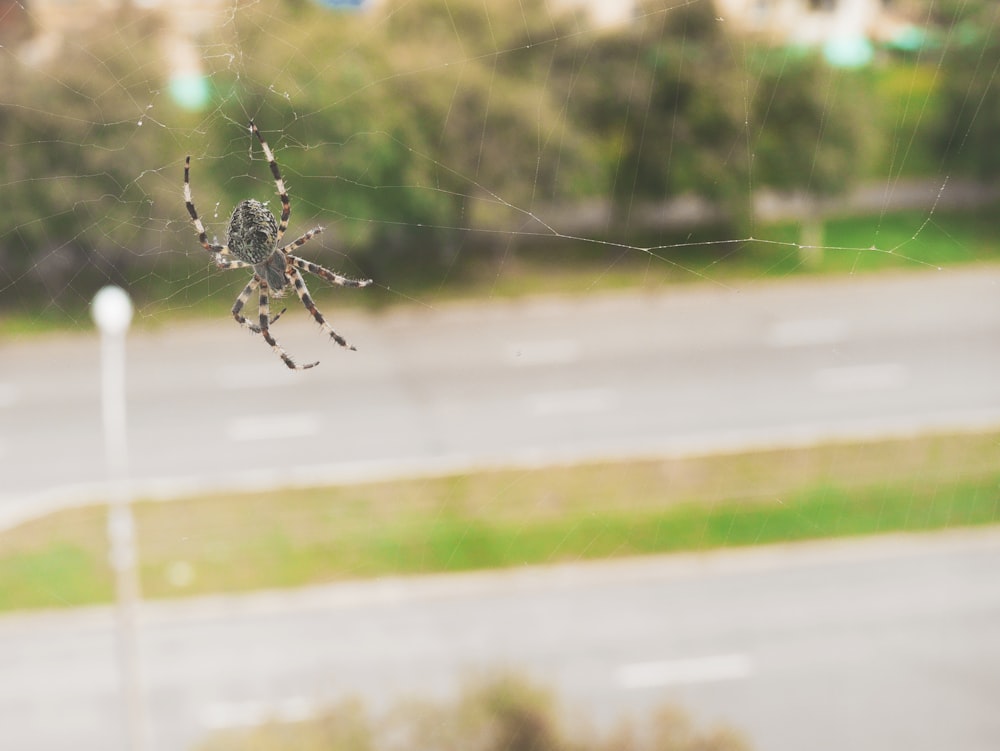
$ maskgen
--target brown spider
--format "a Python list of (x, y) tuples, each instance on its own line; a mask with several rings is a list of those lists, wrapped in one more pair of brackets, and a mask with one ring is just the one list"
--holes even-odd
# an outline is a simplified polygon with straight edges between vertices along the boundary
[[(270, 167), (282, 205), (279, 222), (265, 204), (253, 199), (244, 200), (235, 207), (228, 225), (225, 244), (209, 243), (205, 229), (195, 209), (190, 186), (190, 155), (185, 158), (184, 179), (185, 204), (202, 245), (211, 255), (219, 268), (253, 268), (254, 275), (235, 301), (231, 312), (237, 322), (252, 332), (260, 334), (290, 369), (300, 370), (314, 367), (318, 362), (298, 366), (270, 334), (269, 328), (285, 311), (280, 312), (272, 318), (269, 311), (269, 293), (278, 298), (292, 285), (303, 304), (328, 335), (341, 346), (354, 350), (353, 346), (331, 328), (313, 302), (300, 271), (306, 271), (337, 285), (349, 287), (365, 287), (372, 283), (372, 279), (360, 280), (350, 279), (294, 255), (290, 251), (303, 245), (324, 228), (316, 227), (285, 246), (278, 247), (287, 228), (291, 209), (289, 198), (274, 155), (254, 122), (250, 120), (250, 130), (259, 140)], [(251, 323), (241, 314), (253, 291), (259, 288), (258, 324)]]

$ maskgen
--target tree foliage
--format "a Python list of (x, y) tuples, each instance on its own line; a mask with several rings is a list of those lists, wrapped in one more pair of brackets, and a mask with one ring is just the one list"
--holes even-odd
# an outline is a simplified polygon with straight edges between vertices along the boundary
[(153, 219), (163, 216), (166, 204), (137, 184), (141, 164), (155, 165), (166, 141), (162, 131), (140, 127), (151, 80), (158, 80), (147, 61), (135, 56), (141, 49), (135, 41), (155, 38), (160, 28), (156, 16), (126, 12), (117, 14), (114, 21), (130, 35), (128, 41), (121, 36), (103, 36), (92, 44), (70, 46), (44, 71), (26, 65), (11, 54), (0, 55), (0, 76), (5, 90), (0, 110), (0, 146), (3, 150), (0, 174), (7, 220), (0, 234), (0, 284), (26, 275), (44, 284), (57, 301), (68, 283), (84, 266), (98, 269), (105, 278), (120, 279), (156, 249), (161, 239), (153, 227)]
[(1000, 5), (971, 2), (955, 9), (952, 19), (961, 42), (947, 49), (941, 64), (941, 104), (934, 136), (939, 149), (948, 163), (978, 177), (994, 178), (1000, 175), (1000, 143), (996, 136), (1000, 126), (1000, 88), (997, 77), (1000, 70), (1000, 43), (995, 34), (1000, 27)]
[[(5, 151), (0, 172), (12, 221), (0, 236), (0, 283), (38, 275), (51, 285), (87, 269), (109, 278), (124, 274), (168, 243), (165, 231), (186, 221), (179, 195), (179, 164), (190, 149), (196, 200), (216, 206), (204, 216), (210, 234), (221, 234), (230, 207), (249, 195), (273, 197), (273, 188), (245, 127), (252, 115), (272, 143), (294, 194), (296, 221), (324, 223), (331, 241), (346, 245), (369, 274), (406, 256), (419, 266), (441, 263), (460, 245), (485, 243), (499, 230), (516, 229), (545, 207), (598, 199), (614, 204), (619, 224), (608, 231), (625, 233), (633, 205), (691, 193), (716, 201), (737, 217), (750, 205), (751, 191), (766, 186), (827, 194), (850, 187), (873, 139), (862, 78), (839, 78), (811, 56), (797, 57), (731, 38), (709, 3), (639, 2), (632, 22), (613, 29), (594, 29), (579, 15), (542, 0), (492, 4), (474, 0), (389, 0), (361, 13), (336, 11), (302, 0), (267, 0), (236, 8), (222, 27), (205, 29), (198, 39), (215, 100), (202, 115), (182, 112), (165, 97), (166, 73), (158, 48), (164, 24), (150, 11), (119, 13), (79, 37), (47, 67), (24, 66), (6, 47), (0, 57), (5, 93), (0, 105), (0, 141)], [(967, 153), (993, 148), (989, 141), (994, 96), (987, 76), (993, 47), (985, 47), (973, 79), (956, 79), (954, 126)], [(140, 127), (150, 102), (157, 106), (149, 127)], [(968, 64), (955, 55), (956, 71)]]
[(641, 5), (635, 22), (622, 30), (596, 35), (576, 35), (561, 47), (556, 64), (558, 81), (554, 89), (573, 92), (566, 100), (574, 122), (582, 123), (589, 138), (596, 140), (604, 179), (599, 192), (611, 198), (624, 224), (634, 203), (691, 193), (735, 203), (747, 185), (744, 72), (714, 18), (705, 17), (711, 6), (704, 3), (666, 9), (649, 2)]
[(755, 92), (750, 110), (750, 138), (752, 145), (754, 183), (788, 191), (799, 191), (822, 197), (845, 191), (864, 172), (865, 164), (871, 157), (877, 136), (875, 123), (871, 115), (874, 103), (869, 84), (863, 73), (831, 70), (812, 57), (792, 53), (764, 57), (755, 76)]

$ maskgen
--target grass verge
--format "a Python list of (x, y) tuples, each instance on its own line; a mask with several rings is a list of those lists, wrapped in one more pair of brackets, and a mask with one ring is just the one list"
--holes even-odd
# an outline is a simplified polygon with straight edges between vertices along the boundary
[[(871, 444), (842, 444), (731, 455), (526, 470), (495, 471), (439, 478), (252, 494), (215, 495), (168, 502), (135, 503), (143, 590), (147, 597), (162, 597), (294, 586), (352, 578), (441, 572), (737, 546), (831, 537), (1000, 523), (1000, 433), (936, 436)], [(88, 507), (61, 512), (0, 534), (0, 610), (81, 605), (109, 601), (113, 589), (107, 562), (104, 507)]]
[[(833, 219), (824, 224), (822, 242), (826, 247), (819, 265), (804, 265), (797, 245), (802, 235), (799, 224), (792, 222), (754, 227), (755, 240), (728, 241), (717, 227), (694, 232), (633, 238), (634, 243), (656, 247), (651, 251), (595, 241), (526, 237), (499, 252), (468, 248), (445, 268), (428, 261), (427, 253), (414, 252), (411, 265), (397, 264), (388, 278), (376, 273), (376, 285), (358, 294), (347, 295), (315, 284), (313, 290), (321, 306), (330, 294), (330, 304), (370, 309), (401, 305), (559, 294), (585, 294), (598, 290), (660, 290), (679, 283), (711, 281), (726, 282), (807, 274), (854, 274), (885, 270), (933, 268), (1000, 260), (1000, 244), (995, 229), (995, 207), (966, 211), (911, 211)], [(223, 273), (206, 266), (203, 258), (196, 254), (179, 262), (166, 258), (128, 286), (137, 303), (137, 324), (151, 329), (185, 319), (216, 317), (227, 310), (245, 282), (242, 276)], [(57, 305), (24, 299), (18, 307), (0, 311), (0, 336), (15, 337), (92, 326), (88, 309), (92, 286), (83, 285), (86, 295), (70, 287)], [(349, 267), (346, 273), (362, 273)]]

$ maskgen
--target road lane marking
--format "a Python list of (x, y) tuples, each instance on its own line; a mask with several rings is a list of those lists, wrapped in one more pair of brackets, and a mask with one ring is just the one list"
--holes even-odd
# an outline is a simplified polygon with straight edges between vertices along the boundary
[(320, 433), (321, 423), (317, 417), (310, 413), (268, 415), (266, 416), (251, 416), (239, 418), (229, 421), (226, 426), (226, 434), (230, 441), (245, 441), (268, 440), (314, 436)]
[(525, 367), (569, 364), (579, 360), (580, 350), (579, 342), (574, 339), (563, 338), (561, 339), (545, 340), (511, 343), (507, 345), (506, 360), (507, 364), (516, 367)]
[(529, 409), (535, 416), (542, 416), (591, 413), (609, 410), (617, 404), (617, 396), (615, 390), (604, 388), (591, 388), (589, 389), (571, 389), (549, 392), (543, 392), (535, 394), (529, 397)]
[(207, 705), (202, 713), (202, 725), (208, 729), (217, 730), (258, 726), (270, 721), (287, 722), (301, 722), (316, 715), (316, 704), (306, 697), (294, 696), (274, 702), (257, 701), (225, 702), (218, 702)]
[(896, 389), (904, 386), (908, 379), (908, 370), (900, 363), (875, 363), (869, 364), (820, 369), (814, 373), (813, 382), (818, 389), (825, 392), (846, 392)]
[(753, 661), (745, 654), (733, 653), (691, 658), (634, 663), (621, 666), (616, 672), (616, 684), (623, 689), (638, 689), (737, 680), (748, 678), (753, 672)]
[(848, 338), (848, 325), (845, 320), (834, 318), (817, 318), (815, 319), (794, 319), (779, 321), (772, 325), (766, 336), (766, 341), (769, 346), (777, 348), (785, 348), (837, 344)]

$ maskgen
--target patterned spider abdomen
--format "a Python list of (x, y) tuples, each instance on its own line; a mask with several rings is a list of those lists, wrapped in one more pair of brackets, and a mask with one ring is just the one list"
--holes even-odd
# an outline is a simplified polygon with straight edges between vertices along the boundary
[(255, 271), (267, 284), (275, 297), (280, 296), (290, 282), (285, 272), (287, 261), (282, 253), (276, 253), (276, 248), (278, 225), (276, 219), (267, 207), (259, 201), (248, 199), (238, 204), (231, 217), (227, 233), (227, 245), (234, 255), (241, 260), (254, 264)]
[(227, 246), (237, 258), (251, 264), (263, 263), (274, 253), (276, 246), (278, 225), (274, 216), (268, 208), (259, 201), (248, 199), (239, 203), (233, 211), (227, 232)]

